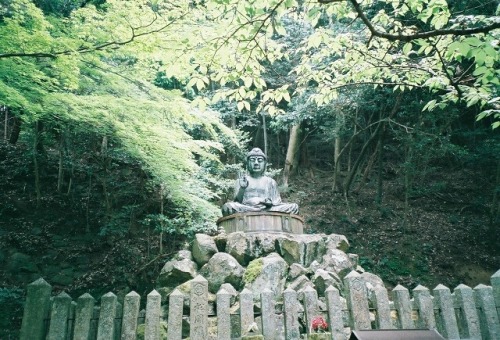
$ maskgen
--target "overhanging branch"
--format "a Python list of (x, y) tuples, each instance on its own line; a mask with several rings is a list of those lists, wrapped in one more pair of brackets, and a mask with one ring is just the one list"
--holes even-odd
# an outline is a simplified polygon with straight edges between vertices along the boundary
[[(407, 42), (418, 39), (424, 39), (432, 37), (444, 36), (446, 35), (463, 36), (481, 33), (487, 33), (495, 29), (500, 29), (500, 22), (495, 22), (489, 25), (474, 28), (454, 29), (440, 29), (423, 32), (420, 32), (412, 34), (394, 34), (378, 31), (373, 25), (364, 12), (357, 0), (347, 0), (352, 4), (356, 12), (370, 32), (374, 36), (386, 39), (390, 41), (400, 41)], [(343, 0), (318, 0), (318, 2), (324, 4), (342, 1)]]
[(37, 58), (56, 58), (63, 55), (80, 54), (87, 53), (109, 49), (115, 49), (132, 42), (138, 38), (144, 36), (161, 32), (185, 16), (190, 12), (186, 12), (175, 19), (155, 29), (139, 33), (135, 31), (142, 28), (150, 27), (158, 18), (156, 14), (154, 18), (149, 24), (141, 27), (131, 27), (132, 34), (128, 39), (121, 41), (111, 41), (88, 47), (82, 47), (75, 49), (70, 49), (52, 52), (38, 52), (28, 53), (22, 52), (0, 53), (0, 59), (14, 57)]

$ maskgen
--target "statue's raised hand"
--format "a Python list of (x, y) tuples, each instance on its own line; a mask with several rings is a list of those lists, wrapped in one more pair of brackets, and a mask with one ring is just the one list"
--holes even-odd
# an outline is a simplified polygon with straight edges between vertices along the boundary
[(249, 184), (248, 179), (246, 175), (246, 173), (242, 172), (239, 173), (238, 183), (240, 187), (244, 189), (248, 187)]

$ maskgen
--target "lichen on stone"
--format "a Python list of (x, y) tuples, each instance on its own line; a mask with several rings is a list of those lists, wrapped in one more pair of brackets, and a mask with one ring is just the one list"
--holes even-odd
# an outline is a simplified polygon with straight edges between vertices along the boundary
[(263, 258), (259, 258), (254, 260), (249, 263), (244, 274), (243, 279), (245, 283), (251, 283), (261, 274), (263, 266)]

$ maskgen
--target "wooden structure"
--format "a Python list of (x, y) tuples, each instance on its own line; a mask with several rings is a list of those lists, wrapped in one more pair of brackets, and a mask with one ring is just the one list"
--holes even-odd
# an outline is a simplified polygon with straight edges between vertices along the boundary
[(224, 229), (227, 234), (235, 232), (285, 232), (295, 234), (302, 234), (304, 227), (304, 221), (302, 217), (298, 215), (278, 212), (247, 212), (245, 213), (238, 213), (223, 217), (217, 221), (217, 225), (224, 228)]

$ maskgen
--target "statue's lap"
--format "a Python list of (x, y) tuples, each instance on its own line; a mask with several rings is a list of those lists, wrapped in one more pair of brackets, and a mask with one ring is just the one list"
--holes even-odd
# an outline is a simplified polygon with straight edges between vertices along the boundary
[(269, 211), (264, 211), (262, 212), (247, 212), (237, 213), (220, 218), (217, 222), (218, 227), (223, 227), (227, 234), (235, 232), (285, 232), (295, 234), (303, 234), (304, 222), (302, 217), (298, 215), (286, 213)]

